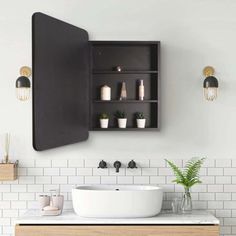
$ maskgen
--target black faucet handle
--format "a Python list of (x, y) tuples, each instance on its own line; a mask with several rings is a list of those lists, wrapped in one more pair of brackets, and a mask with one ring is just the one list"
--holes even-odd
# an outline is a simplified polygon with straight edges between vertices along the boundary
[(136, 162), (133, 160), (131, 160), (128, 164), (128, 168), (132, 169), (137, 168)]
[(120, 161), (116, 161), (114, 162), (114, 166), (116, 169), (116, 173), (118, 173), (121, 166), (121, 162)]
[(107, 168), (107, 163), (103, 160), (99, 162), (99, 164), (98, 168), (105, 169), (103, 168)]

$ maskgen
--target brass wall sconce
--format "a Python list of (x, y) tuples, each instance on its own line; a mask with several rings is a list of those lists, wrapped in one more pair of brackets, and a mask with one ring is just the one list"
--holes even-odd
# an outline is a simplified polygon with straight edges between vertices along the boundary
[(203, 69), (203, 73), (205, 77), (203, 84), (204, 92), (204, 96), (206, 100), (211, 101), (215, 100), (217, 98), (218, 88), (219, 86), (217, 78), (213, 76), (215, 72), (214, 68), (210, 66), (208, 66)]
[(20, 68), (20, 75), (21, 75), (16, 81), (16, 94), (17, 98), (21, 101), (25, 101), (29, 99), (30, 95), (30, 91), (31, 85), (29, 78), (31, 76), (32, 72), (30, 67), (24, 66)]

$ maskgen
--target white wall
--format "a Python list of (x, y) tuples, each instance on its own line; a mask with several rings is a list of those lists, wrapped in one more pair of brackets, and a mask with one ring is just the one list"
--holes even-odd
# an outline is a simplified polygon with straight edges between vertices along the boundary
[[(235, 56), (236, 48), (236, 0), (168, 0), (122, 0), (34, 0), (14, 0), (0, 0), (0, 66), (1, 70), (0, 81), (0, 131), (1, 137), (0, 155), (2, 155), (3, 132), (8, 131), (13, 135), (12, 146), (12, 156), (19, 159), (24, 158), (34, 159), (102, 158), (106, 159), (135, 157), (144, 158), (185, 158), (197, 155), (203, 155), (212, 158), (236, 158), (235, 142), (236, 138), (236, 106), (235, 102), (236, 78)], [(31, 101), (23, 103), (16, 100), (14, 84), (17, 77), (19, 68), (23, 65), (31, 65), (31, 14), (40, 11), (88, 30), (91, 40), (158, 40), (162, 41), (161, 66), (162, 94), (161, 125), (161, 132), (90, 132), (89, 140), (85, 142), (44, 152), (35, 152), (32, 147), (32, 116)], [(202, 68), (207, 65), (215, 66), (220, 85), (219, 98), (213, 103), (204, 100), (202, 94)]]

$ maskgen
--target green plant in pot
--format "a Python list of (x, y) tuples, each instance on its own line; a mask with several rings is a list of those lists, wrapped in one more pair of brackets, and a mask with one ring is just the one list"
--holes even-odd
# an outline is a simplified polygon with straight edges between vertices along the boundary
[(120, 110), (116, 111), (115, 116), (117, 118), (118, 122), (118, 127), (121, 128), (126, 128), (127, 122), (127, 117), (125, 112), (123, 111), (118, 111)]
[(103, 128), (108, 128), (109, 118), (108, 114), (104, 113), (101, 113), (99, 117), (100, 121), (100, 127)]
[(145, 126), (146, 120), (143, 112), (136, 112), (135, 115), (137, 124), (137, 128), (145, 128)]
[(192, 159), (188, 161), (183, 169), (181, 169), (177, 166), (171, 161), (167, 160), (166, 161), (173, 171), (174, 174), (176, 178), (176, 179), (172, 181), (183, 186), (185, 191), (181, 202), (181, 209), (182, 213), (190, 213), (192, 210), (192, 202), (190, 190), (192, 186), (196, 185), (201, 183), (199, 175), (200, 170), (204, 162), (205, 158), (192, 158)]

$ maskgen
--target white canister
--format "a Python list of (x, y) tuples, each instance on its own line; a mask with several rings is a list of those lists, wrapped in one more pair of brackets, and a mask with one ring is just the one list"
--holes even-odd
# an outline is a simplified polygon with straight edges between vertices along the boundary
[(39, 204), (39, 209), (41, 210), (45, 207), (50, 205), (50, 197), (47, 195), (40, 195), (38, 200)]
[(54, 195), (56, 196), (52, 196), (52, 203), (53, 207), (55, 207), (61, 210), (63, 210), (64, 200), (64, 196), (62, 195)]
[(109, 119), (100, 119), (100, 127), (103, 128), (108, 128)]
[(109, 86), (105, 85), (101, 87), (101, 100), (111, 100), (111, 88)]
[(126, 128), (127, 122), (127, 118), (119, 118), (118, 121), (118, 127), (121, 128)]
[(137, 123), (137, 128), (145, 128), (146, 119), (136, 119)]

